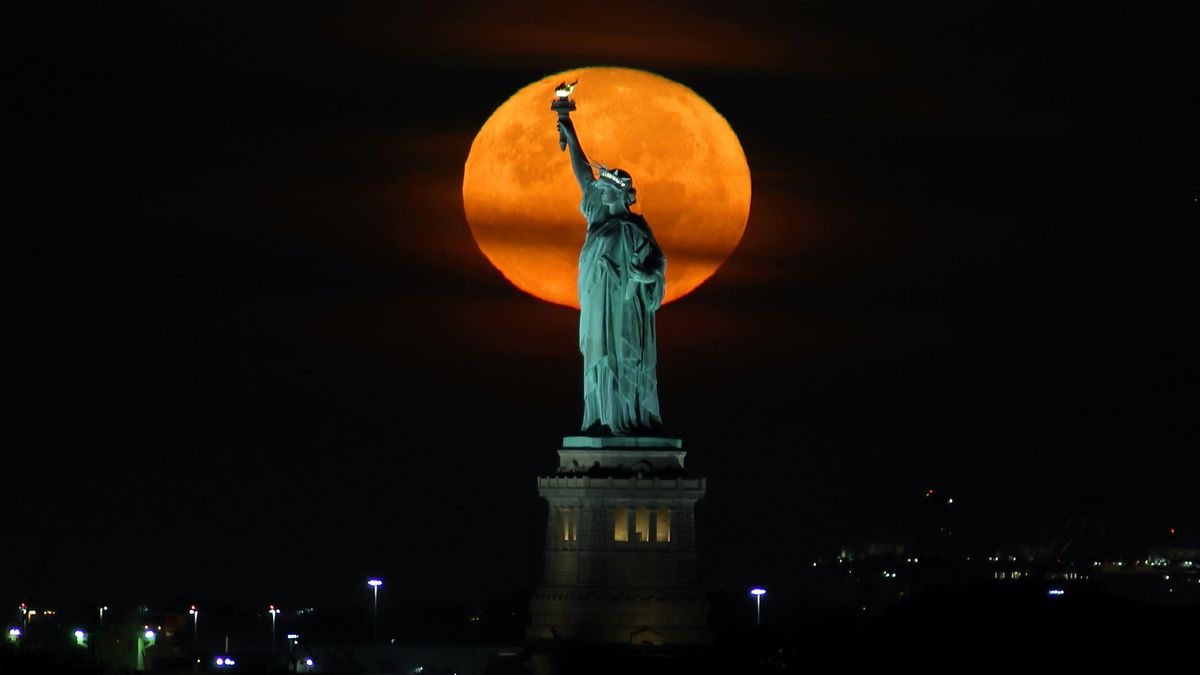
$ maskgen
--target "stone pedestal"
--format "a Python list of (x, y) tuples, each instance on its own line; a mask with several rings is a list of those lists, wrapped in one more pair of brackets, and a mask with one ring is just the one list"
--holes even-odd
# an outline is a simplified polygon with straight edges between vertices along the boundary
[(694, 516), (694, 504), (705, 495), (705, 478), (687, 477), (680, 439), (641, 437), (578, 437), (564, 437), (557, 474), (538, 478), (539, 494), (549, 502), (544, 580), (531, 601), (530, 638), (561, 638), (586, 643), (693, 645), (711, 642), (707, 601), (697, 579)]

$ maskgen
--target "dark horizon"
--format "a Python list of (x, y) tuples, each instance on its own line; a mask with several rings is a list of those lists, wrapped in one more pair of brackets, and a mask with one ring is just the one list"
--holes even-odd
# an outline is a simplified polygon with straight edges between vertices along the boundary
[(0, 601), (140, 603), (194, 597), (250, 604), (338, 601), (379, 574), (397, 596), (477, 603), (534, 586), (539, 577), (545, 521), (534, 478), (553, 471), (560, 437), (574, 434), (580, 412), (576, 312), (528, 297), (508, 284), (477, 250), (461, 209), (462, 164), (474, 135), (493, 109), (526, 83), (570, 67), (605, 64), (647, 69), (692, 87), (728, 119), (745, 149), (755, 187), (744, 241), (710, 281), (659, 313), (659, 380), (666, 433), (683, 437), (690, 470), (710, 482), (699, 512), (700, 564), (709, 584), (789, 583), (797, 568), (849, 541), (888, 540), (904, 527), (904, 509), (931, 487), (959, 497), (978, 525), (970, 536), (1003, 544), (1041, 537), (1073, 513), (1105, 521), (1116, 546), (1153, 544), (1172, 526), (1191, 537), (1200, 524), (1186, 458), (1195, 441), (1184, 391), (1193, 378), (1189, 250), (1176, 241), (1197, 215), (1196, 108), (1187, 98), (1183, 21), (1097, 7), (1089, 11), (930, 2), (893, 7), (828, 2), (786, 11), (652, 4), (625, 17), (543, 5), (522, 16), (480, 4), (474, 12), (436, 7), (420, 19), (383, 4), (349, 9), (143, 6), (71, 8), (53, 19), (50, 39), (24, 53), (25, 106), (37, 115), (19, 145), (31, 184), (19, 191), (33, 246), (12, 248), (23, 282), (19, 310), (17, 438), (0, 482), (12, 503)]

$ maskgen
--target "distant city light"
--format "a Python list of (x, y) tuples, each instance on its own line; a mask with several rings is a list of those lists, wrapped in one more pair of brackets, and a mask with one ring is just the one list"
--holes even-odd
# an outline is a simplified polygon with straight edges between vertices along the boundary
[(144, 637), (148, 640), (153, 640), (155, 637), (155, 631), (147, 629), (144, 633)]
[(13, 637), (19, 637), (21, 634), (21, 629), (13, 627), (9, 630), (8, 634)]
[(1055, 588), (1048, 591), (1048, 596), (1061, 596), (1065, 594), (1065, 590)]
[(231, 667), (236, 665), (236, 661), (232, 657), (224, 656), (217, 656), (215, 662), (217, 667)]
[(74, 631), (74, 636), (78, 639), (82, 639), (85, 635), (84, 631), (79, 629), (78, 629)]
[(286, 635), (286, 638), (290, 640), (296, 640), (301, 636), (298, 634), (294, 633), (290, 633)]
[(311, 658), (306, 658), (305, 662), (306, 666), (311, 667), (313, 667), (314, 663), (313, 659)]

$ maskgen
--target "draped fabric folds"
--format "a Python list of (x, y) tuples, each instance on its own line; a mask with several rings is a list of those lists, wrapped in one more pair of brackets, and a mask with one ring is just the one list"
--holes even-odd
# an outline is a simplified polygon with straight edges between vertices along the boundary
[(599, 195), (599, 188), (591, 181), (579, 206), (589, 225), (579, 261), (578, 291), (581, 308), (579, 339), (584, 365), (584, 411), (582, 429), (586, 431), (622, 435), (655, 430), (661, 426), (657, 386), (655, 312), (661, 304), (665, 287), (665, 258), (644, 218), (632, 212), (610, 216)]

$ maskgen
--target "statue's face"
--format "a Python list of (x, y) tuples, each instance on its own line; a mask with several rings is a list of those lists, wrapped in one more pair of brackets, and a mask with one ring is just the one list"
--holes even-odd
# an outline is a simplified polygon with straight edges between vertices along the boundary
[(623, 192), (616, 187), (600, 181), (601, 194), (603, 203), (607, 206), (624, 206), (624, 199)]

